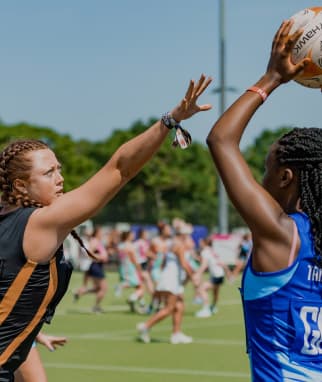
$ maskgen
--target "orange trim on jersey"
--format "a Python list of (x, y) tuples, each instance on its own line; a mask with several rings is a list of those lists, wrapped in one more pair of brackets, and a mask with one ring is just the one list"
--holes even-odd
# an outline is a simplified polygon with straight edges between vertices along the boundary
[(11, 312), (20, 296), (22, 292), (34, 270), (37, 264), (33, 262), (28, 261), (22, 268), (11, 285), (10, 286), (4, 296), (0, 304), (0, 326), (4, 322)]
[(28, 336), (35, 328), (41, 319), (44, 315), (47, 307), (54, 295), (57, 289), (58, 282), (56, 262), (55, 257), (50, 260), (50, 279), (47, 291), (45, 296), (37, 312), (31, 321), (25, 329), (13, 340), (0, 357), (0, 365), (6, 363), (9, 358), (19, 346)]

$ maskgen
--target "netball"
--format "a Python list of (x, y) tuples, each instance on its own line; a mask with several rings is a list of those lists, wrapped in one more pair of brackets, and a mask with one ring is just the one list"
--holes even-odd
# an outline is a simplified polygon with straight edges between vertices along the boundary
[(300, 11), (292, 16), (291, 17), (294, 22), (290, 32), (291, 34), (299, 29), (303, 29), (303, 33), (296, 43), (293, 50), (292, 57), (293, 62), (297, 63), (305, 58), (310, 58), (311, 61), (299, 75), (294, 80), (304, 86), (312, 88), (322, 88), (322, 7), (311, 7)]

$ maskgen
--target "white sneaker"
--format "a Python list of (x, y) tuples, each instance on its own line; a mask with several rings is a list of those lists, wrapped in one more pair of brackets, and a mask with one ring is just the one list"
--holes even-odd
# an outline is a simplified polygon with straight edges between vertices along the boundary
[(139, 333), (139, 338), (142, 342), (146, 343), (150, 343), (150, 339), (149, 330), (145, 325), (143, 322), (142, 323), (138, 323), (136, 327)]
[(171, 344), (188, 344), (193, 342), (193, 341), (192, 337), (188, 336), (181, 332), (177, 332), (177, 333), (172, 334), (170, 340)]
[(199, 318), (207, 318), (212, 316), (212, 313), (209, 307), (205, 307), (195, 313), (195, 316)]

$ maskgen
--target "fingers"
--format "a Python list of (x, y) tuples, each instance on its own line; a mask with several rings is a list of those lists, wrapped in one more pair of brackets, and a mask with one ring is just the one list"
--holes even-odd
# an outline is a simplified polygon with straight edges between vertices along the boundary
[(200, 78), (195, 88), (193, 93), (193, 97), (196, 98), (198, 93), (201, 88), (203, 83), (204, 83), (205, 79), (205, 75), (203, 74), (201, 74)]
[(203, 74), (201, 74), (200, 78), (197, 84), (194, 89), (192, 96), (192, 98), (196, 98), (195, 99), (201, 95), (208, 86), (212, 80), (212, 78), (211, 77), (205, 78), (207, 77)]
[(189, 118), (196, 113), (200, 111), (204, 111), (208, 110), (212, 107), (209, 103), (201, 106), (196, 105), (197, 98), (202, 94), (212, 81), (212, 77), (206, 77), (203, 73), (196, 84), (192, 79), (190, 82), (184, 98), (180, 102), (178, 106), (174, 109), (173, 109), (171, 113), (174, 119), (179, 122)]
[(295, 44), (302, 34), (303, 33), (303, 29), (300, 29), (296, 31), (296, 32), (289, 36), (285, 44), (285, 51), (288, 53), (290, 53), (292, 50)]
[(281, 38), (286, 27), (287, 30), (288, 28), (289, 23), (290, 25), (290, 20), (285, 20), (287, 21), (283, 21), (281, 25), (275, 35), (273, 39), (272, 48), (272, 50), (276, 49), (281, 40)]
[(299, 39), (303, 32), (303, 29), (299, 29), (294, 32), (294, 33), (290, 35), (290, 32), (294, 22), (293, 20), (285, 20), (281, 25), (275, 36), (274, 40), (273, 41), (273, 50), (277, 51), (280, 50), (283, 55), (286, 56), (290, 54), (297, 40)]
[(192, 80), (190, 80), (189, 86), (185, 95), (185, 99), (190, 99), (193, 93), (194, 85), (194, 81)]
[(184, 111), (186, 111), (188, 107), (188, 105), (187, 96), (183, 99), (182, 100), (179, 105), (179, 108)]
[(61, 338), (56, 338), (53, 342), (53, 344), (63, 346), (67, 341), (68, 340), (64, 337), (59, 337)]
[(283, 24), (283, 27), (281, 29), (281, 37), (285, 37), (289, 35), (291, 29), (293, 24), (294, 24), (294, 20), (288, 19), (290, 20), (286, 20)]
[(189, 101), (190, 100), (198, 98), (204, 91), (209, 85), (211, 83), (212, 79), (211, 77), (205, 78), (207, 77), (203, 74), (202, 74), (197, 84), (195, 86), (195, 82), (192, 80), (190, 80), (189, 86), (185, 95), (185, 100)]
[(298, 30), (290, 36), (289, 35), (291, 29), (295, 21), (291, 20), (287, 20), (282, 23), (275, 36), (273, 40), (272, 50), (283, 49), (285, 45), (289, 50), (291, 48), (300, 36), (302, 32)]
[(196, 96), (199, 97), (209, 85), (212, 81), (212, 79), (213, 78), (209, 77), (207, 79), (204, 77), (203, 81), (200, 86), (199, 90), (196, 92)]
[(212, 107), (212, 105), (210, 104), (203, 104), (205, 105), (200, 105), (199, 108), (200, 111), (206, 111), (211, 109)]
[(50, 351), (52, 351), (56, 350), (57, 346), (64, 346), (67, 341), (67, 339), (62, 337), (60, 338), (56, 338), (51, 340), (46, 346)]

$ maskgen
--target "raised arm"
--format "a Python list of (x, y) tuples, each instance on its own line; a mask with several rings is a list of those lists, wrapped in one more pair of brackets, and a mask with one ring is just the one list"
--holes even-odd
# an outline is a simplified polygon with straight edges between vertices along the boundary
[(296, 65), (292, 63), (291, 58), (292, 48), (302, 32), (298, 31), (290, 36), (288, 35), (292, 25), (292, 21), (286, 21), (280, 27), (273, 41), (270, 60), (265, 74), (255, 84), (250, 91), (246, 91), (219, 119), (215, 124), (207, 137), (207, 141), (212, 157), (229, 196), (234, 205), (252, 231), (255, 246), (261, 247), (264, 242), (274, 239), (282, 242), (289, 241), (292, 234), (292, 225), (284, 213), (280, 205), (262, 186), (256, 182), (249, 168), (240, 151), (239, 144), (243, 133), (251, 118), (267, 96), (283, 83), (287, 82), (302, 70), (308, 60), (304, 60)]
[[(121, 146), (114, 154), (104, 167), (99, 170), (95, 175), (80, 187), (59, 197), (51, 204), (37, 210), (31, 215), (26, 228), (24, 240), (24, 249), (27, 257), (35, 261), (48, 261), (53, 255), (58, 247), (71, 230), (82, 222), (96, 214), (105, 204), (109, 202), (126, 183), (135, 176), (143, 166), (157, 151), (169, 133), (169, 129), (161, 119), (147, 130)], [(202, 75), (197, 83), (191, 80), (184, 98), (171, 112), (172, 118), (178, 122), (189, 118), (198, 112), (210, 109), (211, 105), (198, 105), (197, 100), (212, 80)], [(46, 243), (43, 248), (39, 248), (38, 241), (39, 236)]]

